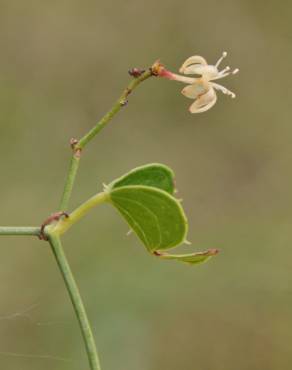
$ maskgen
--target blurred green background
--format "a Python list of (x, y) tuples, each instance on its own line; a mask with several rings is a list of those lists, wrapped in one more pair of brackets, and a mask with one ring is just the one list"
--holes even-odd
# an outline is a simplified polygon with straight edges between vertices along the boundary
[[(179, 197), (183, 198), (190, 225), (189, 239), (194, 243), (188, 250), (220, 248), (221, 253), (207, 264), (195, 267), (150, 257), (135, 236), (126, 236), (127, 226), (114, 209), (104, 206), (94, 211), (63, 238), (92, 323), (104, 370), (247, 370), (291, 370), (292, 282), (291, 175), (291, 81), (292, 47), (291, 2), (250, 0), (222, 1), (104, 1), (28, 1), (1, 0), (0, 23), (0, 154), (1, 162), (0, 225), (38, 225), (58, 206), (70, 157), (69, 138), (83, 135), (112, 104), (129, 81), (128, 68), (148, 66), (159, 57), (171, 70), (176, 71), (187, 57), (198, 53), (214, 64), (224, 50), (230, 52), (225, 63), (241, 69), (239, 75), (221, 80), (224, 85), (237, 93), (235, 101), (221, 94), (215, 107), (201, 115), (190, 115), (187, 109), (191, 102), (180, 94), (182, 84), (153, 78), (141, 85), (131, 97), (129, 104), (84, 152), (71, 206), (74, 207), (100, 189), (103, 182), (107, 183), (135, 166), (153, 162), (165, 163), (175, 170)], [(1, 237), (0, 300), (0, 368), (7, 370), (70, 370), (87, 369), (87, 362), (80, 333), (62, 280), (48, 245), (33, 238)]]

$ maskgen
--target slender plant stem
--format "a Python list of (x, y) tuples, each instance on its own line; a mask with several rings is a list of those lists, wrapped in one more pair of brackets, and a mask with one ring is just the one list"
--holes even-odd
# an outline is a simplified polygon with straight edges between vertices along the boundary
[(41, 228), (39, 227), (21, 227), (15, 226), (17, 227), (9, 226), (0, 226), (0, 235), (14, 235), (27, 236), (25, 235), (32, 236), (39, 236), (40, 234)]
[(151, 68), (143, 73), (138, 77), (133, 79), (110, 110), (103, 116), (91, 130), (87, 133), (74, 145), (73, 149), (73, 153), (67, 177), (65, 183), (64, 189), (59, 209), (61, 211), (67, 211), (68, 206), (78, 169), (79, 165), (81, 152), (85, 147), (111, 120), (121, 109), (123, 107), (127, 104), (127, 99), (129, 95), (140, 83), (154, 75)]
[(73, 188), (78, 169), (80, 161), (80, 151), (76, 151), (78, 152), (73, 152), (66, 181), (60, 205), (60, 211), (65, 211), (67, 210), (70, 198)]
[(150, 69), (145, 71), (142, 75), (132, 80), (127, 87), (123, 92), (120, 97), (113, 106), (101, 119), (94, 127), (79, 140), (76, 146), (77, 148), (82, 149), (100, 132), (113, 117), (117, 113), (121, 110), (121, 108), (127, 104), (127, 98), (138, 85), (153, 75), (152, 70)]
[(61, 243), (60, 237), (52, 233), (48, 235), (48, 236), (51, 247), (57, 262), (59, 268), (65, 282), (65, 284), (75, 311), (83, 337), (91, 370), (101, 370), (100, 363), (93, 335), (89, 321), (79, 291), (68, 262)]

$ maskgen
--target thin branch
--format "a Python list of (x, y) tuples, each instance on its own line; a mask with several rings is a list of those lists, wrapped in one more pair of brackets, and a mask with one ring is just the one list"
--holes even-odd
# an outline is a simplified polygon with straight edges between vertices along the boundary
[(80, 161), (80, 151), (76, 152), (74, 152), (72, 156), (68, 173), (67, 177), (66, 182), (61, 200), (60, 206), (60, 210), (63, 211), (67, 210), (68, 205), (73, 188), (79, 165)]
[(17, 227), (9, 226), (0, 226), (0, 235), (18, 235), (27, 236), (25, 235), (32, 236), (40, 236), (41, 228), (39, 227), (21, 227), (15, 226)]
[(127, 98), (138, 85), (153, 75), (151, 68), (149, 70), (145, 72), (137, 78), (133, 79), (116, 102), (110, 111), (104, 115), (104, 117), (86, 134), (80, 139), (76, 145), (76, 148), (82, 149), (99, 133), (101, 129), (105, 127), (108, 122), (113, 118), (113, 116), (121, 110), (121, 108), (127, 104)]
[(132, 80), (124, 91), (120, 97), (113, 106), (101, 119), (94, 127), (79, 140), (75, 142), (72, 142), (73, 153), (68, 173), (65, 184), (63, 193), (60, 204), (59, 211), (67, 211), (68, 206), (69, 202), (72, 192), (78, 169), (79, 165), (81, 152), (85, 147), (111, 120), (121, 109), (123, 107), (127, 104), (128, 97), (133, 90), (142, 82), (154, 75), (154, 74), (151, 68), (140, 75)]
[(51, 247), (57, 262), (59, 268), (63, 278), (77, 317), (79, 324), (83, 337), (91, 370), (101, 370), (100, 364), (93, 335), (89, 321), (79, 291), (63, 249), (61, 242), (59, 237), (52, 233), (48, 235), (48, 236)]

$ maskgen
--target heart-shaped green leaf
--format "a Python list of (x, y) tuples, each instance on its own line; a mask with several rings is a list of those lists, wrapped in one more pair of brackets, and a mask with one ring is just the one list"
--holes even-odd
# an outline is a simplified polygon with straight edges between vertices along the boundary
[(187, 230), (187, 220), (183, 210), (178, 200), (165, 191), (154, 187), (139, 185), (128, 185), (109, 189), (109, 195), (111, 203), (116, 207), (126, 220), (130, 226), (136, 233), (146, 247), (151, 252), (167, 249), (174, 247), (185, 241)]
[(118, 210), (138, 236), (149, 251), (163, 259), (169, 259), (176, 260), (191, 264), (199, 264), (205, 262), (219, 252), (215, 249), (211, 249), (207, 251), (188, 254), (182, 254), (174, 255), (163, 252), (178, 245), (186, 240), (187, 226), (187, 220), (180, 203), (172, 196), (175, 190), (174, 185), (174, 175), (171, 169), (164, 165), (158, 164), (149, 164), (134, 169), (128, 173), (114, 181), (106, 187), (105, 191), (108, 193), (110, 201)]
[(150, 164), (142, 166), (136, 168), (119, 178), (114, 181), (110, 184), (108, 186), (109, 189), (114, 189), (125, 186), (134, 185), (141, 185), (153, 187), (158, 188), (167, 192), (173, 194), (175, 189), (174, 186), (174, 174), (172, 170), (168, 167), (164, 165), (160, 164)]
[(162, 253), (156, 252), (155, 254), (161, 258), (166, 259), (178, 260), (179, 261), (191, 264), (200, 264), (205, 262), (215, 255), (218, 254), (219, 250), (217, 249), (210, 249), (208, 250), (203, 252), (199, 252), (188, 254), (180, 254), (174, 255), (166, 253)]

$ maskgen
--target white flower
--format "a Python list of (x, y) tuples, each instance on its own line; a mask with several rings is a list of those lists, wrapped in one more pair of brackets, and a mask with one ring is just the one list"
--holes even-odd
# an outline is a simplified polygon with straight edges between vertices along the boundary
[(194, 103), (189, 107), (190, 113), (199, 113), (204, 112), (213, 107), (217, 100), (216, 90), (218, 90), (225, 94), (229, 95), (233, 98), (235, 98), (235, 94), (223, 86), (218, 84), (213, 81), (223, 78), (231, 74), (236, 74), (240, 69), (236, 69), (231, 72), (229, 66), (220, 71), (219, 72), (218, 68), (223, 59), (228, 55), (224, 51), (221, 57), (215, 65), (208, 65), (205, 59), (200, 56), (193, 56), (189, 58), (184, 62), (179, 71), (185, 75), (200, 75), (196, 78), (183, 76), (172, 73), (166, 70), (163, 70), (158, 74), (162, 77), (183, 82), (189, 84), (182, 91), (183, 95), (191, 99), (195, 99)]
[(230, 72), (230, 67), (227, 67), (220, 71), (219, 72), (218, 68), (223, 59), (228, 55), (225, 51), (217, 62), (216, 65), (208, 65), (205, 59), (199, 56), (193, 56), (187, 59), (180, 68), (180, 72), (186, 75), (193, 74), (202, 76), (192, 80), (182, 80), (182, 82), (191, 83), (182, 90), (182, 94), (187, 97), (195, 100), (195, 102), (191, 105), (189, 109), (191, 113), (197, 113), (204, 112), (211, 108), (216, 103), (217, 99), (216, 90), (218, 90), (225, 94), (229, 95), (233, 98), (235, 98), (235, 94), (223, 86), (218, 84), (213, 81), (223, 78), (229, 75), (230, 73), (235, 74), (240, 70), (236, 69)]

